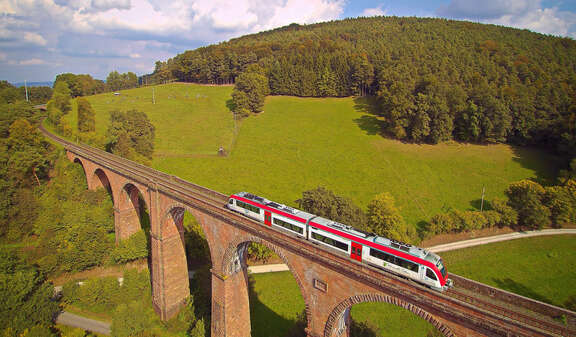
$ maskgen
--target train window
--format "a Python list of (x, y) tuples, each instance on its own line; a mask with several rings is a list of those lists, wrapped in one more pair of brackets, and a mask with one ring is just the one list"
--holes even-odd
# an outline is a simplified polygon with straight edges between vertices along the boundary
[(273, 223), (276, 225), (281, 226), (287, 229), (301, 234), (303, 233), (303, 229), (300, 227), (287, 222), (280, 219), (274, 218), (273, 219)]
[(435, 274), (431, 269), (427, 268), (426, 271), (426, 275), (427, 277), (436, 281), (437, 279), (436, 275)]
[(348, 245), (339, 241), (333, 239), (319, 234), (314, 232), (313, 231), (312, 236), (312, 237), (317, 240), (345, 251), (348, 251)]
[(377, 258), (385, 261), (399, 266), (403, 268), (408, 269), (415, 272), (418, 272), (418, 264), (405, 260), (401, 259), (389, 254), (380, 251), (372, 248), (370, 250), (370, 255)]
[(395, 257), (391, 255), (372, 248), (370, 250), (370, 255), (377, 258), (385, 261), (390, 263), (394, 263), (395, 265)]
[(260, 214), (260, 208), (257, 207), (243, 202), (238, 200), (236, 202), (237, 206), (241, 207), (255, 213)]
[(398, 258), (397, 259), (397, 264), (402, 267), (406, 269), (408, 269), (415, 272), (418, 272), (418, 264), (405, 260)]
[(231, 199), (229, 200), (229, 204), (233, 205), (231, 204), (235, 203), (233, 201), (235, 200)]

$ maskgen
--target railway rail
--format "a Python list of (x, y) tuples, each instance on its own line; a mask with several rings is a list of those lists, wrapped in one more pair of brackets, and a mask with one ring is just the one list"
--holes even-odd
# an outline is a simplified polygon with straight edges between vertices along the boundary
[[(467, 282), (458, 282), (462, 277), (455, 275), (456, 281), (455, 287), (443, 293), (436, 292), (418, 284), (395, 275), (385, 273), (386, 283), (381, 282), (382, 272), (378, 269), (361, 264), (331, 250), (316, 246), (307, 249), (299, 248), (300, 239), (271, 228), (264, 228), (256, 222), (224, 208), (229, 196), (189, 182), (177, 177), (85, 145), (74, 143), (54, 135), (40, 125), (40, 130), (49, 138), (75, 153), (101, 164), (121, 174), (127, 174), (146, 186), (155, 185), (164, 192), (184, 201), (192, 200), (213, 214), (220, 214), (225, 211), (232, 222), (248, 231), (282, 247), (308, 255), (314, 260), (319, 260), (323, 263), (336, 269), (341, 264), (347, 264), (347, 271), (353, 270), (360, 274), (365, 274), (361, 278), (404, 294), (408, 298), (420, 298), (425, 295), (440, 305), (460, 307), (462, 316), (480, 322), (485, 319), (484, 327), (490, 330), (490, 320), (505, 320), (519, 335), (534, 336), (576, 336), (576, 313), (506, 292), (507, 300), (502, 300), (493, 295), (504, 291), (481, 284), (472, 286)], [(523, 303), (530, 302), (531, 309), (515, 304), (515, 295)], [(509, 332), (500, 331), (501, 334), (510, 335)], [(483, 287), (482, 291), (478, 291), (478, 287)]]

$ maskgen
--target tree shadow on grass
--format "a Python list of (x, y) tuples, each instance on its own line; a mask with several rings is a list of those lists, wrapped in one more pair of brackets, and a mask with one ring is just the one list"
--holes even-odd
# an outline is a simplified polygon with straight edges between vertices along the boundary
[(354, 99), (354, 106), (355, 110), (364, 113), (361, 117), (354, 120), (357, 125), (369, 135), (384, 135), (384, 131), (385, 122), (378, 118), (377, 97), (369, 96), (364, 97), (358, 97)]
[(519, 163), (524, 168), (531, 170), (535, 172), (536, 177), (531, 179), (539, 184), (547, 186), (556, 184), (556, 178), (559, 168), (562, 168), (562, 164), (561, 159), (541, 149), (529, 147), (512, 146), (512, 148), (514, 155), (513, 161)]
[(260, 300), (254, 289), (254, 279), (249, 276), (249, 294), (250, 308), (251, 330), (251, 337), (305, 337), (306, 317), (304, 312), (300, 313), (296, 320), (284, 318), (260, 301)]
[(504, 279), (493, 279), (497, 286), (499, 288), (530, 298), (543, 302), (555, 305), (558, 305), (546, 297), (538, 293), (524, 285), (509, 278)]
[(230, 110), (228, 111), (232, 112), (234, 111), (236, 106), (235, 105), (232, 99), (230, 99), (226, 101), (226, 107)]

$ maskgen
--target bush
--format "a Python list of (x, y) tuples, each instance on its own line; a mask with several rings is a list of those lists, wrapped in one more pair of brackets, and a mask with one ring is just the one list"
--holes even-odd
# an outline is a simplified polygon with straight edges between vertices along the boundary
[(505, 192), (509, 198), (508, 205), (515, 209), (518, 213), (519, 224), (533, 229), (540, 229), (545, 226), (550, 224), (551, 213), (549, 208), (544, 204), (545, 190), (542, 186), (535, 182), (527, 180), (523, 180), (518, 182), (510, 184), (508, 188)]
[(143, 332), (152, 328), (157, 320), (156, 315), (152, 309), (146, 306), (141, 301), (134, 301), (127, 304), (123, 303), (118, 306), (115, 311), (111, 328), (112, 336), (119, 337), (123, 337), (136, 336)]
[(112, 258), (115, 262), (120, 264), (139, 259), (148, 257), (148, 241), (146, 235), (143, 230), (140, 230), (128, 238), (121, 241), (120, 242), (117, 247), (115, 247), (112, 253)]
[(259, 243), (251, 242), (248, 247), (248, 257), (251, 259), (258, 261), (266, 262), (273, 256), (274, 252), (264, 245)]
[(505, 200), (496, 198), (491, 201), (491, 206), (493, 210), (500, 214), (499, 226), (504, 227), (512, 227), (516, 225), (518, 221), (518, 213), (513, 208), (509, 206)]
[(457, 227), (458, 221), (453, 215), (453, 213), (442, 213), (436, 215), (432, 217), (429, 223), (430, 225), (429, 230), (434, 234), (449, 233), (455, 231)]

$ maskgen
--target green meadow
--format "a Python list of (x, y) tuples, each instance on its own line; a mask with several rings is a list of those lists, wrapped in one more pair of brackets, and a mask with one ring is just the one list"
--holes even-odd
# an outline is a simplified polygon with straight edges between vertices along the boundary
[[(384, 138), (378, 132), (380, 120), (370, 113), (370, 100), (362, 98), (302, 98), (278, 96), (267, 97), (264, 113), (236, 122), (228, 107), (232, 86), (206, 86), (179, 83), (121, 91), (118, 96), (109, 93), (87, 97), (97, 113), (96, 121), (98, 133), (105, 134), (108, 122), (108, 112), (114, 109), (122, 110), (137, 109), (146, 112), (156, 128), (156, 148), (152, 167), (224, 193), (231, 193), (246, 190), (295, 207), (302, 192), (321, 185), (351, 199), (364, 208), (377, 193), (391, 192), (407, 221), (414, 224), (444, 210), (455, 209), (470, 209), (477, 207), (484, 187), (486, 199), (503, 196), (503, 191), (510, 182), (530, 178), (546, 181), (555, 175), (554, 160), (539, 151), (502, 145), (478, 145), (450, 143), (431, 146), (410, 144)], [(217, 150), (222, 145), (228, 153), (228, 157), (217, 157)], [(76, 113), (66, 116), (75, 126)], [(153, 88), (156, 104), (151, 102)]]
[[(576, 306), (576, 289), (570, 286), (576, 277), (576, 235), (557, 235), (513, 240), (476, 247), (441, 253), (449, 272), (453, 273), (551, 304), (565, 306)], [(296, 282), (290, 272), (251, 274), (252, 286), (250, 302), (253, 337), (285, 336), (296, 320), (297, 314), (304, 309), (304, 303)], [(380, 336), (429, 336), (436, 329), (423, 319), (404, 309), (386, 303), (363, 303), (352, 306), (351, 315), (356, 322), (366, 322)]]
[(576, 277), (576, 235), (559, 235), (557, 236), (545, 236), (513, 240), (440, 253), (450, 273), (454, 273), (502, 289), (554, 305), (576, 308), (576, 289), (574, 281)]

